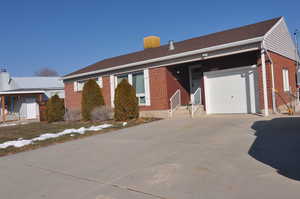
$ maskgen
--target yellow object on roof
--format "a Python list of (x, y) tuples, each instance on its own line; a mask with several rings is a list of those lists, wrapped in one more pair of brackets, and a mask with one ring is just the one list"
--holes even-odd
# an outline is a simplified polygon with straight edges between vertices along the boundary
[(159, 47), (160, 45), (160, 37), (154, 36), (147, 36), (149, 37), (145, 37), (144, 40), (144, 49), (153, 48)]

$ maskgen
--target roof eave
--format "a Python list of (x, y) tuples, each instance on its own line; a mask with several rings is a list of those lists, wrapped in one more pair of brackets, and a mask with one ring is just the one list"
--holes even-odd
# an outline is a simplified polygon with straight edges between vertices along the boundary
[(4, 95), (8, 94), (12, 95), (13, 94), (36, 94), (45, 93), (45, 91), (41, 90), (37, 91), (2, 91), (1, 90), (0, 95)]
[(131, 63), (127, 64), (99, 70), (72, 75), (67, 76), (60, 78), (63, 80), (71, 79), (85, 76), (92, 75), (105, 72), (132, 67), (145, 64), (150, 64), (156, 62), (169, 60), (173, 59), (192, 55), (209, 52), (223, 49), (245, 45), (259, 42), (263, 41), (264, 37), (265, 36), (259, 36), (261, 37), (250, 38), (252, 39), (243, 40), (215, 46), (200, 49), (176, 54), (147, 60)]

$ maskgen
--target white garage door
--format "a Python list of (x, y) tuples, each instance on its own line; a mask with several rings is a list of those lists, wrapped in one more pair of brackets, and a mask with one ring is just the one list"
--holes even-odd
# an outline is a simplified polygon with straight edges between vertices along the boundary
[(257, 113), (258, 111), (257, 76), (257, 71), (254, 65), (250, 67), (243, 67), (231, 69), (214, 71), (210, 72), (204, 73), (205, 95), (206, 107), (206, 111), (208, 114), (219, 113)]

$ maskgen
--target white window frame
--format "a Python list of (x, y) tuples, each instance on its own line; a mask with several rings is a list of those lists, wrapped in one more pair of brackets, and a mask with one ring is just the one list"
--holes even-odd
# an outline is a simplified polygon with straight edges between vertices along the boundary
[(283, 80), (283, 88), (284, 92), (289, 92), (290, 90), (289, 75), (289, 70), (287, 68), (283, 68), (282, 70)]
[(81, 92), (83, 89), (84, 85), (87, 80), (78, 80), (77, 83), (77, 92)]
[[(135, 71), (127, 73), (123, 73), (114, 75), (114, 89), (116, 89), (118, 84), (118, 76), (127, 75), (129, 85), (133, 85), (132, 79), (132, 75), (135, 73), (138, 73), (143, 72), (144, 78), (144, 93), (136, 94), (136, 98), (137, 96), (139, 100), (139, 102), (138, 102), (140, 106), (149, 106), (150, 104), (150, 100), (148, 89), (149, 91), (149, 85), (148, 70), (137, 70), (139, 71)], [(140, 98), (142, 97), (145, 97), (145, 102), (143, 103), (140, 102)]]
[(102, 87), (103, 89), (103, 78), (102, 77), (98, 77), (97, 83), (101, 89)]

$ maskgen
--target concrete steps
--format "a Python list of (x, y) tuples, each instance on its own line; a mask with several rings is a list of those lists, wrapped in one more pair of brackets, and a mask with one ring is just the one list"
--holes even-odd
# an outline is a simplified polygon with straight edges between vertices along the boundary
[[(191, 106), (179, 106), (181, 107), (177, 107), (177, 108), (173, 113), (171, 117), (170, 110), (164, 110), (144, 111), (140, 111), (140, 117), (145, 117), (166, 118), (164, 119), (171, 118), (191, 118)], [(205, 113), (203, 105), (200, 105), (196, 108), (198, 108), (195, 114), (194, 113), (194, 117), (200, 117)]]
[(196, 112), (194, 113), (194, 117), (198, 117), (203, 115), (206, 114), (205, 109), (204, 111), (204, 106), (203, 105), (199, 105), (195, 108), (197, 108)]
[[(191, 106), (181, 106), (177, 108), (173, 113), (172, 119), (173, 118), (186, 118), (191, 117)], [(203, 105), (198, 105), (197, 110), (194, 115), (194, 117), (200, 116), (204, 114), (205, 114), (204, 107)]]

